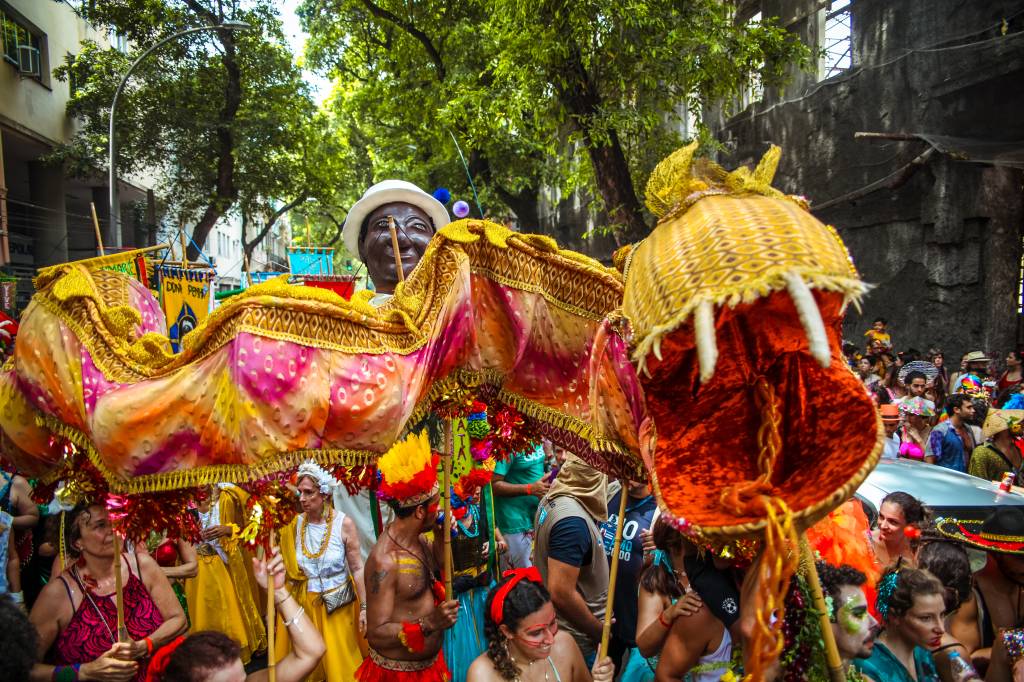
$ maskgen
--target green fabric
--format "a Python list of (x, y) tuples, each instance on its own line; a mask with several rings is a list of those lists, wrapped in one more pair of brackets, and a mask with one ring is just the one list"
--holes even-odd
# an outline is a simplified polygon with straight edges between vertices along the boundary
[[(857, 669), (876, 682), (914, 682), (908, 672), (900, 662), (882, 642), (875, 642), (871, 657), (867, 659), (854, 659), (853, 664)], [(914, 657), (917, 682), (937, 682), (939, 679), (935, 670), (930, 653), (922, 647), (914, 647)]]
[(171, 581), (172, 588), (183, 610), (186, 617), (186, 622), (189, 629), (191, 628), (191, 623), (188, 608), (186, 594), (183, 586), (177, 581), (177, 580)]
[[(974, 449), (971, 455), (968, 474), (990, 481), (1001, 481), (1002, 475), (1006, 472), (1014, 471), (1003, 456), (996, 450), (994, 445), (988, 443), (979, 446)], [(1020, 481), (1014, 482), (1019, 485)]]
[[(495, 522), (501, 532), (510, 534), (530, 531), (533, 527), (533, 520), (539, 500), (535, 495), (523, 495), (512, 497), (495, 497)], [(503, 476), (505, 481), (511, 484), (533, 484), (544, 476), (545, 453), (541, 445), (537, 444), (532, 452), (517, 453), (506, 461), (499, 461), (496, 465), (494, 473)]]

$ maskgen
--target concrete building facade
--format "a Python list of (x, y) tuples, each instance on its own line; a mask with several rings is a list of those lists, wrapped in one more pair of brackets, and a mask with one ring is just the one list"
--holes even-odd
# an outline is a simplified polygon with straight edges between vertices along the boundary
[[(89, 204), (94, 202), (106, 244), (115, 242), (108, 220), (108, 193), (106, 175), (98, 169), (92, 178), (71, 178), (61, 166), (45, 162), (45, 158), (57, 145), (69, 141), (76, 132), (76, 122), (66, 114), (71, 84), (54, 79), (51, 72), (69, 55), (76, 54), (82, 41), (89, 38), (106, 47), (111, 45), (108, 34), (80, 18), (69, 3), (50, 0), (0, 0), (2, 54), (0, 58), (0, 140), (2, 144), (0, 193), (6, 193), (6, 216), (10, 257), (9, 272), (26, 280), (19, 283), (19, 299), (23, 306), (32, 290), (28, 280), (38, 267), (97, 255), (97, 242)], [(124, 245), (141, 246), (155, 243), (155, 201), (150, 180), (130, 179), (119, 184), (122, 221), (121, 240)]]
[(739, 21), (757, 14), (776, 18), (813, 48), (827, 50), (817, 73), (797, 73), (785, 90), (766, 88), (759, 99), (732, 116), (718, 108), (707, 120), (727, 151), (719, 158), (726, 167), (754, 163), (772, 142), (784, 150), (775, 185), (786, 192), (807, 196), (817, 217), (839, 229), (864, 280), (874, 285), (861, 314), (851, 310), (844, 327), (847, 338), (860, 344), (863, 332), (877, 316), (888, 318), (897, 349), (942, 347), (947, 363), (956, 365), (962, 352), (979, 349), (1001, 354), (1021, 343), (1021, 283), (1024, 201), (1024, 87), (1024, 2), (1009, 0), (964, 3), (958, 0), (749, 0), (741, 4)]

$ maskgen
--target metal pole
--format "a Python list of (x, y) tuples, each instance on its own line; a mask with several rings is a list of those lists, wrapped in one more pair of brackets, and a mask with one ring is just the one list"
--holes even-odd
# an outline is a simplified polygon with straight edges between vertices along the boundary
[(224, 24), (203, 26), (180, 31), (157, 42), (142, 53), (131, 65), (121, 80), (115, 92), (110, 109), (108, 140), (108, 173), (109, 195), (109, 218), (113, 241), (112, 245), (118, 248), (122, 246), (120, 227), (120, 214), (117, 199), (117, 182), (115, 162), (116, 153), (115, 120), (117, 102), (129, 78), (141, 62), (154, 51), (169, 42), (185, 35), (206, 31), (227, 30), (245, 30), (252, 27), (242, 22), (225, 22)]

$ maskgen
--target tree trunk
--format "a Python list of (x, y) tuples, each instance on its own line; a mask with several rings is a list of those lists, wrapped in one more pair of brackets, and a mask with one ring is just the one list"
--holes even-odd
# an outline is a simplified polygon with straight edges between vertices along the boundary
[(191, 261), (196, 259), (214, 225), (231, 207), (237, 199), (238, 191), (234, 183), (235, 160), (234, 155), (233, 127), (242, 98), (240, 69), (236, 59), (235, 45), (230, 31), (217, 31), (216, 34), (224, 49), (222, 60), (226, 73), (225, 100), (217, 121), (217, 177), (214, 196), (193, 230), (192, 243), (188, 248), (188, 257)]
[(491, 184), (494, 190), (506, 205), (515, 213), (520, 225), (520, 229), (524, 232), (540, 232), (541, 228), (538, 208), (539, 192), (536, 188), (526, 188), (514, 194), (496, 184)]
[(601, 96), (586, 70), (578, 49), (572, 48), (565, 64), (564, 72), (567, 76), (558, 89), (559, 100), (568, 112), (573, 123), (583, 135), (594, 173), (596, 183), (617, 242), (621, 244), (640, 240), (648, 234), (649, 228), (644, 220), (642, 208), (636, 194), (626, 158), (616, 131), (611, 129), (603, 140), (593, 135), (592, 120), (600, 114)]

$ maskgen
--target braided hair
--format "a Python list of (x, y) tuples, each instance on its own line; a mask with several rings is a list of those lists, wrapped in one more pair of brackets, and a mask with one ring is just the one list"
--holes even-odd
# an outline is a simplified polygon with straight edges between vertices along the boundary
[(496, 670), (503, 679), (511, 681), (516, 680), (519, 674), (518, 667), (512, 659), (507, 647), (507, 639), (500, 630), (500, 625), (504, 625), (511, 631), (515, 631), (523, 619), (530, 614), (534, 613), (551, 601), (550, 594), (544, 585), (527, 580), (522, 580), (509, 591), (504, 600), (501, 623), (494, 622), (491, 615), (491, 605), (500, 587), (511, 578), (505, 578), (492, 589), (488, 595), (484, 611), (484, 630), (488, 644), (486, 652)]

